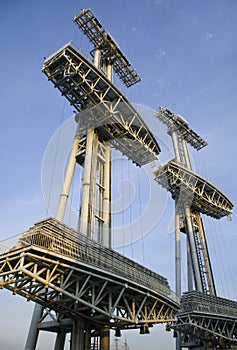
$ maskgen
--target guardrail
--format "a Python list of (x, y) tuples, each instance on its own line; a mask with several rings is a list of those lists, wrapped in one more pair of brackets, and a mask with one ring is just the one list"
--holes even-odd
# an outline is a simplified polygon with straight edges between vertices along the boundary
[(166, 278), (152, 271), (111, 249), (107, 248), (72, 229), (55, 219), (50, 218), (37, 223), (20, 237), (18, 245), (12, 249), (19, 248), (23, 246), (34, 245), (73, 259), (76, 261), (81, 261), (87, 264), (93, 265), (102, 269), (124, 277), (131, 281), (135, 282), (148, 288), (178, 303), (179, 301), (175, 293), (170, 288)]
[(235, 301), (215, 296), (209, 295), (200, 292), (194, 291), (184, 293), (181, 299), (181, 307), (182, 311), (196, 311), (206, 313), (212, 313), (225, 316), (232, 316), (237, 317), (237, 302)]

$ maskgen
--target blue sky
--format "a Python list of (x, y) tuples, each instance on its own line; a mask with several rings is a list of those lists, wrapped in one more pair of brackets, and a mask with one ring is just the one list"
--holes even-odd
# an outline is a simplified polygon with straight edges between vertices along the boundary
[[(73, 110), (47, 80), (41, 72), (43, 57), (48, 56), (71, 39), (87, 54), (91, 47), (73, 22), (73, 16), (83, 8), (91, 7), (106, 29), (110, 32), (142, 78), (142, 82), (124, 92), (131, 101), (155, 111), (161, 104), (187, 119), (194, 130), (207, 140), (209, 146), (197, 153), (192, 153), (196, 170), (224, 192), (233, 203), (237, 203), (236, 179), (236, 160), (237, 146), (236, 133), (237, 67), (236, 63), (237, 49), (236, 37), (237, 31), (237, 2), (233, 0), (202, 0), (198, 1), (182, 0), (94, 1), (54, 0), (33, 2), (29, 0), (19, 1), (2, 1), (0, 5), (1, 73), (1, 100), (0, 107), (1, 129), (0, 145), (1, 173), (1, 192), (0, 207), (1, 211), (0, 240), (22, 232), (39, 220), (45, 218), (47, 211), (42, 192), (41, 177), (44, 156), (50, 140), (59, 126), (73, 115)], [(235, 299), (237, 283), (234, 272), (237, 236), (235, 209), (231, 220), (223, 219), (219, 222), (205, 219), (205, 225), (219, 295)], [(165, 209), (154, 229), (141, 240), (131, 246), (124, 248), (124, 252), (139, 261), (167, 277), (174, 289), (174, 236), (168, 229), (174, 210), (173, 204), (168, 195), (165, 199)], [(33, 304), (2, 290), (0, 296), (2, 316), (0, 323), (0, 342), (9, 350), (23, 347), (28, 329)], [(145, 343), (147, 350), (159, 349), (168, 350), (172, 348), (172, 336), (168, 334), (168, 340), (164, 340), (163, 326), (153, 328), (151, 336), (139, 337), (127, 333), (131, 349), (143, 350)], [(39, 350), (48, 349), (47, 345), (51, 340), (43, 336)], [(155, 134), (159, 134), (160, 125), (153, 122)], [(163, 149), (162, 161), (166, 160), (167, 155)], [(161, 205), (157, 197), (157, 206)], [(143, 210), (147, 203), (142, 203)]]

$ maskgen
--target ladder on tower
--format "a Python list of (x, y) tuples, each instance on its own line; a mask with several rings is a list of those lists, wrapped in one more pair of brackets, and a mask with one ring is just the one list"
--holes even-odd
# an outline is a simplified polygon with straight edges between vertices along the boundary
[(203, 287), (203, 292), (207, 294), (209, 294), (209, 290), (207, 281), (206, 276), (207, 278), (204, 260), (203, 255), (203, 249), (199, 233), (198, 224), (197, 224), (195, 215), (194, 213), (192, 217), (193, 225), (193, 230), (195, 242), (196, 250), (199, 266), (200, 273)]

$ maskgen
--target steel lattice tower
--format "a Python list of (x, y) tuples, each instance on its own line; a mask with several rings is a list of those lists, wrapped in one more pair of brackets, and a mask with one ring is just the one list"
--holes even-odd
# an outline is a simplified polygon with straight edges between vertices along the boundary
[[(34, 302), (35, 306), (25, 350), (36, 350), (39, 331), (45, 331), (57, 333), (54, 350), (63, 350), (66, 334), (71, 332), (71, 350), (110, 350), (110, 329), (115, 330), (118, 337), (123, 329), (137, 329), (142, 334), (149, 333), (149, 327), (158, 323), (170, 323), (176, 320), (176, 314), (179, 307), (178, 301), (168, 284), (167, 279), (123, 256), (111, 249), (111, 146), (119, 150), (139, 167), (157, 159), (160, 150), (159, 145), (141, 117), (133, 106), (112, 82), (113, 70), (127, 87), (141, 80), (112, 37), (103, 27), (90, 9), (85, 9), (75, 16), (74, 21), (94, 45), (93, 62), (84, 57), (70, 42), (45, 60), (42, 71), (53, 84), (78, 112), (75, 119), (77, 127), (60, 197), (56, 218), (48, 218), (37, 223), (22, 235), (17, 245), (0, 256), (0, 288), (6, 288)], [(78, 163), (84, 170), (80, 216), (77, 231), (65, 225), (63, 221), (75, 168)]]
[[(178, 315), (178, 321), (174, 327), (177, 338), (177, 350), (182, 348), (195, 349), (203, 349), (207, 346), (215, 346), (220, 343), (224, 346), (230, 346), (235, 337), (234, 333), (233, 316), (236, 311), (230, 314), (229, 306), (231, 301), (216, 297), (216, 289), (206, 239), (205, 231), (201, 215), (204, 214), (219, 219), (232, 213), (233, 205), (224, 194), (209, 182), (193, 172), (188, 149), (187, 143), (198, 151), (207, 145), (206, 141), (193, 131), (183, 117), (174, 114), (169, 109), (160, 107), (156, 114), (157, 118), (167, 126), (168, 134), (172, 137), (175, 159), (160, 167), (154, 174), (156, 181), (170, 192), (175, 202), (175, 260), (176, 294), (181, 297), (181, 255), (180, 236), (181, 232), (186, 235), (187, 269), (188, 291), (182, 296), (181, 303), (181, 311)], [(217, 316), (214, 305), (219, 305), (222, 315)], [(236, 310), (237, 303), (232, 302), (232, 307)], [(206, 314), (206, 305), (210, 315)], [(205, 322), (209, 316), (209, 323)], [(229, 330), (231, 324), (233, 332)]]

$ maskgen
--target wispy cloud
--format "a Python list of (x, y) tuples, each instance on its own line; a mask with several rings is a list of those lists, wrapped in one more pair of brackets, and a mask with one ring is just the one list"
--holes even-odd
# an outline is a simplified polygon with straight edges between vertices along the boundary
[(213, 33), (206, 31), (208, 32), (205, 32), (202, 36), (202, 40), (204, 41), (208, 41), (212, 39), (213, 37)]
[(157, 50), (155, 54), (155, 57), (159, 59), (161, 59), (166, 55), (166, 51), (160, 48), (160, 49)]
[(156, 80), (156, 85), (158, 85), (159, 89), (162, 90), (166, 88), (168, 88), (172, 85), (170, 83), (163, 78), (160, 78)]

